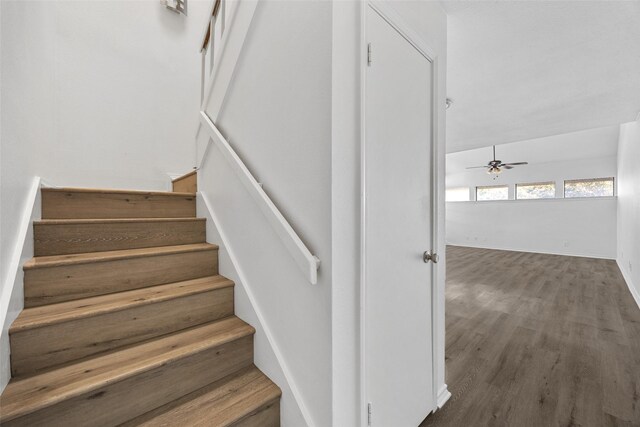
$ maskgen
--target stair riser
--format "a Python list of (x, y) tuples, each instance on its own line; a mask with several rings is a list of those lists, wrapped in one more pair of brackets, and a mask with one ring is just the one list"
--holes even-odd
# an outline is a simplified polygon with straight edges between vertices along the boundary
[(11, 346), (12, 374), (15, 377), (35, 374), (39, 371), (82, 358), (135, 343), (233, 315), (233, 286), (222, 288), (183, 297), (145, 305), (57, 324), (10, 333)]
[(175, 192), (197, 193), (197, 173), (191, 173), (176, 179), (172, 181), (172, 190)]
[(102, 218), (167, 218), (196, 217), (196, 205), (195, 196), (186, 196), (151, 194), (92, 192), (64, 191), (42, 189), (42, 219), (79, 219)]
[(229, 427), (280, 427), (280, 398), (265, 405), (250, 415), (237, 422), (230, 425)]
[(218, 274), (218, 249), (200, 251), (125, 259), (120, 260), (31, 269), (25, 270), (24, 282), (25, 307), (31, 307), (100, 295), (209, 276)]
[(34, 223), (34, 248), (35, 256), (45, 256), (107, 251), (201, 243), (206, 242), (206, 225), (204, 220), (182, 221), (170, 221), (129, 222), (64, 224), (52, 224)]
[(31, 426), (63, 427), (84, 425), (99, 426), (115, 426), (196, 390), (222, 378), (240, 369), (250, 366), (253, 360), (253, 336), (247, 336), (222, 345), (208, 349), (135, 376), (108, 385), (102, 388), (71, 399), (66, 400), (22, 417), (3, 423), (4, 427)]

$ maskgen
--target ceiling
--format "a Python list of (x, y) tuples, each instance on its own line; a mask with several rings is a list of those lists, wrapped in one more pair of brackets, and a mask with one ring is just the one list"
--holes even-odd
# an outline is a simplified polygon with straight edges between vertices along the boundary
[[(531, 165), (536, 164), (587, 159), (600, 159), (616, 157), (619, 133), (619, 125), (576, 132), (500, 145), (496, 146), (496, 158), (506, 162), (517, 162), (526, 161)], [(447, 176), (463, 172), (467, 172), (466, 167), (486, 165), (493, 155), (491, 147), (484, 147), (460, 152), (447, 154)]]
[(448, 16), (447, 96), (455, 102), (447, 112), (447, 153), (628, 122), (634, 120), (640, 109), (640, 1), (441, 1)]

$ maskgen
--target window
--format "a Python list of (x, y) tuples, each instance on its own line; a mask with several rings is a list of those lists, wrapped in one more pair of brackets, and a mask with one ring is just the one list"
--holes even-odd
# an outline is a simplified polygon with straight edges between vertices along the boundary
[(449, 202), (470, 201), (469, 187), (458, 187), (456, 188), (446, 188), (446, 201)]
[(508, 200), (508, 186), (504, 185), (505, 186), (492, 186), (476, 187), (476, 201)]
[(614, 178), (598, 178), (594, 179), (567, 180), (564, 183), (564, 194), (565, 198), (601, 197), (610, 197), (614, 196)]
[(516, 184), (516, 199), (520, 200), (533, 199), (542, 199), (555, 198), (555, 182), (542, 182), (540, 183), (536, 183)]

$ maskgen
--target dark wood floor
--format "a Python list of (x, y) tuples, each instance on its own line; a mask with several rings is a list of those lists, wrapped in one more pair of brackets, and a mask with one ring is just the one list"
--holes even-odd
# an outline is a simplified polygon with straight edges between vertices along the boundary
[(447, 252), (446, 327), (446, 378), (452, 397), (442, 409), (426, 419), (422, 426), (511, 426), (515, 427), (572, 426), (640, 426), (640, 313), (614, 261), (457, 247), (449, 247)]

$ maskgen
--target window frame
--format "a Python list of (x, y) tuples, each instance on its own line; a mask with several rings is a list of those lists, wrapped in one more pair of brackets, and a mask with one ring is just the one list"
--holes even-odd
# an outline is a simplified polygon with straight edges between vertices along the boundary
[[(601, 177), (599, 178), (593, 178), (571, 179), (567, 179), (563, 180), (563, 198), (568, 199), (581, 199), (604, 198), (616, 197), (616, 177)], [(591, 182), (602, 181), (609, 181), (609, 179), (612, 183), (612, 194), (605, 196), (589, 196), (571, 197), (567, 197), (567, 183)]]
[[(515, 183), (514, 194), (514, 200), (542, 200), (557, 199), (557, 194), (556, 181), (544, 181), (540, 182)], [(553, 193), (554, 191), (553, 197), (537, 198), (528, 198), (526, 199), (518, 198), (518, 187), (521, 186), (545, 185), (549, 184), (553, 185)]]
[[(450, 202), (456, 203), (459, 202), (467, 202), (471, 201), (470, 187), (468, 186), (462, 186), (458, 187), (453, 187), (445, 188), (445, 201), (449, 203)], [(466, 200), (447, 200), (447, 196), (448, 196), (450, 190), (462, 190), (462, 189), (466, 190), (467, 197)]]
[[(507, 184), (503, 184), (499, 185), (479, 186), (475, 186), (475, 201), (480, 202), (486, 202), (505, 201), (512, 200), (510, 199), (509, 198), (509, 185)], [(506, 188), (507, 190), (507, 197), (504, 199), (488, 199), (482, 200), (478, 199), (478, 190), (481, 189), (487, 189), (490, 188)]]

